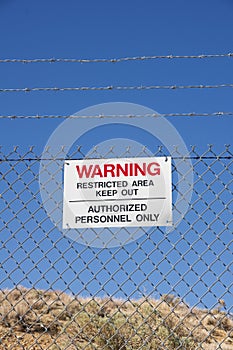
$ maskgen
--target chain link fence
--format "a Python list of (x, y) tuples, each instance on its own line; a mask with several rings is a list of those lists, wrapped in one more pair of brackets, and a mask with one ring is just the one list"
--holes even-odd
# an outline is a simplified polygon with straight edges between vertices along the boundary
[[(48, 216), (40, 196), (39, 179), (39, 168), (42, 156), (32, 147), (26, 150), (15, 147), (9, 153), (1, 148), (0, 159), (0, 311), (0, 349), (48, 349), (52, 350), (97, 349), (125, 350), (132, 349), (219, 349), (228, 350), (233, 349), (233, 318), (232, 314), (233, 288), (232, 254), (233, 168), (233, 156), (231, 147), (227, 146), (220, 152), (216, 152), (211, 145), (204, 153), (192, 147), (188, 155), (181, 155), (176, 147), (171, 155), (173, 163), (173, 203), (179, 192), (179, 179), (174, 159), (188, 159), (192, 161), (194, 177), (194, 187), (189, 209), (178, 226), (171, 232), (162, 227), (138, 228), (139, 238), (132, 243), (107, 249), (83, 245), (67, 237), (55, 227)], [(152, 156), (145, 147), (136, 154), (129, 147), (120, 154), (112, 147), (104, 153), (96, 147), (88, 154), (89, 158), (134, 157)], [(85, 155), (81, 146), (66, 155), (66, 159), (82, 159)], [(46, 162), (65, 162), (59, 151), (54, 159), (48, 148)], [(154, 156), (168, 155), (162, 147), (158, 147)], [(52, 176), (47, 165), (48, 177)], [(173, 204), (173, 211), (178, 210)]]

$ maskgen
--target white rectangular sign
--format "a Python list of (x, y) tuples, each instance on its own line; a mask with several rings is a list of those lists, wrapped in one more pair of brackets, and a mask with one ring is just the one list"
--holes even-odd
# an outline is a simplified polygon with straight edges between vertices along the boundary
[(64, 170), (64, 191), (63, 214), (63, 228), (88, 228), (111, 227), (166, 226), (172, 225), (172, 201), (171, 178), (171, 157), (151, 157), (149, 158), (130, 158), (108, 159), (70, 160), (65, 161)]

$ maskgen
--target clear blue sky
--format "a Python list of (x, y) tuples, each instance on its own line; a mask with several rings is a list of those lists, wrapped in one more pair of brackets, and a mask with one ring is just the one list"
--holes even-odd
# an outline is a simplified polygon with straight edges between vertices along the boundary
[[(0, 46), (1, 58), (111, 58), (131, 56), (158, 55), (191, 55), (233, 52), (233, 28), (232, 24), (233, 4), (231, 0), (200, 0), (190, 1), (184, 0), (112, 1), (42, 0), (38, 1), (22, 0), (0, 0)], [(110, 64), (47, 63), (29, 64), (0, 64), (0, 88), (96, 86), (117, 85), (127, 86), (138, 85), (188, 85), (233, 83), (233, 57), (196, 60), (164, 60)], [(158, 90), (144, 91), (60, 92), (0, 93), (0, 115), (64, 114), (68, 115), (90, 106), (106, 102), (130, 102), (140, 104), (162, 113), (233, 111), (233, 88), (222, 89)], [(217, 152), (224, 149), (224, 144), (232, 143), (233, 117), (226, 116), (209, 118), (170, 118), (171, 123), (177, 128), (187, 145), (197, 145), (201, 150), (205, 150), (208, 144), (214, 144)], [(25, 148), (30, 145), (36, 145), (38, 149), (42, 150), (52, 132), (62, 122), (59, 120), (0, 120), (0, 136), (2, 144), (8, 152), (13, 144)], [(92, 278), (92, 273), (102, 266), (97, 262), (92, 262), (78, 280), (68, 287), (77, 294), (81, 291), (82, 282), (88, 283)], [(165, 274), (177, 260), (176, 251), (170, 255), (171, 262), (165, 262), (158, 270), (154, 271), (154, 280), (161, 280), (161, 273)], [(93, 293), (109, 278), (105, 270), (100, 275), (100, 286), (96, 281), (90, 284), (84, 294)], [(169, 292), (171, 284), (180, 279), (175, 271), (173, 276), (168, 277), (169, 283), (160, 284), (158, 293)], [(202, 303), (211, 307), (224, 292), (218, 283), (214, 292), (216, 297), (209, 297)], [(147, 261), (133, 279), (138, 286), (145, 271), (152, 271), (154, 266)], [(17, 282), (22, 276), (23, 268), (27, 271), (34, 266), (24, 262), (12, 277)], [(204, 285), (187, 298), (193, 305), (206, 290)], [(42, 252), (35, 250), (35, 257), (31, 256), (37, 263), (50, 244), (46, 240), (41, 245)], [(46, 277), (48, 281), (39, 282), (38, 287), (45, 288), (51, 285), (55, 273), (52, 269)], [(75, 250), (70, 250), (67, 259), (56, 264), (62, 270), (67, 262), (75, 258)], [(72, 266), (75, 272), (85, 266), (80, 259), (75, 261)], [(134, 284), (128, 281), (123, 289), (126, 294), (133, 292)], [(160, 250), (151, 254), (151, 259), (158, 263), (162, 257)], [(188, 287), (181, 284), (174, 291), (184, 296)], [(34, 281), (42, 275), (33, 269), (28, 278)], [(113, 282), (104, 287), (107, 293), (113, 292), (117, 284)], [(70, 270), (63, 275), (65, 281), (75, 278), (75, 274)], [(164, 249), (169, 250), (179, 237), (173, 236)], [(153, 283), (145, 283), (139, 288), (153, 291)], [(58, 245), (63, 252), (68, 243), (64, 238)], [(92, 252), (87, 250), (83, 254), (82, 258), (91, 260)], [(67, 288), (61, 280), (52, 286), (61, 289)], [(206, 280), (207, 286), (214, 281), (215, 275), (211, 274)], [(120, 265), (111, 261), (108, 266), (112, 271)], [(105, 262), (111, 257), (108, 251), (100, 258)], [(59, 258), (56, 251), (51, 250), (51, 260)], [(140, 251), (135, 259), (144, 260), (144, 253)], [(129, 271), (133, 271), (135, 264), (130, 260), (128, 264)], [(25, 254), (34, 243), (30, 241), (28, 246), (24, 243)], [(124, 275), (115, 276), (117, 282), (128, 277)], [(122, 251), (119, 256), (120, 262), (128, 255)], [(197, 277), (189, 275), (188, 282), (192, 284)], [(49, 259), (40, 265), (42, 271), (49, 263)], [(148, 252), (154, 247), (152, 243), (145, 246)], [(5, 274), (11, 269), (13, 265), (5, 266)], [(187, 265), (179, 266), (180, 271), (185, 270)], [(205, 266), (200, 263), (198, 274)], [(22, 254), (14, 257), (20, 261)], [(2, 285), (11, 286), (6, 280)], [(16, 244), (11, 242), (10, 250)], [(24, 285), (31, 285), (26, 280)]]
[[(119, 1), (115, 2), (103, 1), (47, 1), (43, 0), (38, 2), (10, 0), (6, 1), (0, 0), (1, 58), (44, 58), (57, 57), (91, 58), (178, 54), (227, 53), (232, 51), (232, 22), (233, 4), (231, 0), (188, 1), (184, 0), (144, 1)], [(47, 86), (99, 86), (103, 85), (204, 84), (233, 83), (233, 57), (207, 60), (173, 60), (112, 64), (4, 64), (0, 64), (1, 88)], [(229, 111), (233, 110), (233, 89), (226, 88), (214, 90), (140, 91), (73, 92), (7, 93), (0, 95), (1, 114), (70, 114), (92, 105), (106, 102), (123, 101), (142, 104), (161, 113), (178, 112), (202, 112)], [(203, 144), (212, 143), (219, 145), (231, 142), (232, 118), (220, 118), (170, 119), (188, 144)], [(13, 121), (1, 121), (1, 139), (3, 144), (44, 144), (51, 132), (61, 121)]]

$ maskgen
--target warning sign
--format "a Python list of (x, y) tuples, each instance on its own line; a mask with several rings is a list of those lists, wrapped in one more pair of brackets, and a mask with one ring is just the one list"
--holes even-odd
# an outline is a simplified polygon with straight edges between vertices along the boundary
[(69, 160), (65, 161), (64, 170), (64, 191), (63, 214), (63, 228), (88, 228), (111, 227), (165, 226), (172, 226), (171, 163), (171, 157), (159, 157), (153, 158), (93, 159), (85, 160)]

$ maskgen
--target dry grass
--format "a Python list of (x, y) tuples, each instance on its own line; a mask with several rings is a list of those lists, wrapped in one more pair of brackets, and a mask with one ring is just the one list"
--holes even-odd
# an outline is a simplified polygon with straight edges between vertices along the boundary
[(214, 350), (218, 349), (227, 350), (233, 350), (233, 322), (225, 313), (218, 310), (201, 310), (196, 308), (192, 309), (178, 299), (173, 296), (165, 296), (159, 300), (147, 299), (129, 301), (115, 300), (107, 298), (99, 299), (93, 299), (75, 298), (60, 292), (44, 291), (20, 287), (15, 289), (0, 291), (0, 350), (14, 350), (18, 349), (27, 350), (72, 350), (83, 349), (88, 350), (95, 349), (118, 350), (141, 349), (146, 350), (151, 349), (166, 350), (178, 349), (186, 350), (199, 349)]

